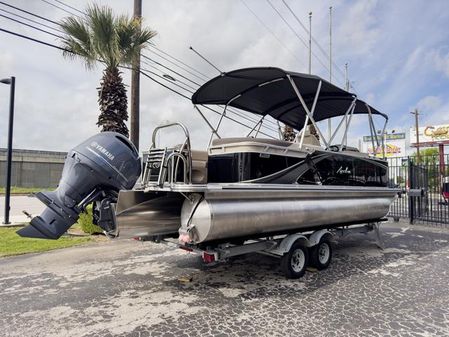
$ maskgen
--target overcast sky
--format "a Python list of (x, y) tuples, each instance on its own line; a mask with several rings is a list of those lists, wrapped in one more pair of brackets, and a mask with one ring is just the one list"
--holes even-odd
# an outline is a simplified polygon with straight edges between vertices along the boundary
[[(358, 96), (391, 117), (389, 129), (404, 130), (413, 125), (413, 116), (408, 112), (417, 107), (422, 111), (421, 124), (449, 122), (449, 5), (447, 1), (412, 1), (408, 0), (388, 1), (300, 1), (286, 0), (300, 20), (308, 26), (308, 12), (313, 11), (313, 35), (323, 49), (328, 50), (329, 6), (333, 6), (333, 50), (334, 60), (340, 70), (334, 69), (336, 84), (344, 86), (343, 65), (348, 62), (351, 82)], [(307, 34), (280, 0), (270, 0), (294, 30), (294, 34), (266, 0), (207, 0), (167, 0), (153, 1), (143, 0), (144, 24), (159, 32), (153, 42), (157, 47), (187, 63), (208, 77), (216, 76), (218, 72), (189, 50), (190, 44), (206, 56), (222, 71), (251, 66), (276, 66), (289, 70), (307, 72), (307, 49), (296, 35), (307, 41)], [(87, 71), (82, 62), (63, 58), (61, 51), (0, 32), (0, 79), (12, 75), (17, 77), (14, 148), (66, 151), (98, 131), (96, 125), (98, 110), (96, 89), (101, 77), (101, 64), (93, 71)], [(181, 121), (190, 128), (194, 149), (206, 146), (210, 132), (203, 120), (193, 109), (191, 103), (148, 79), (143, 77), (141, 81), (141, 149), (149, 148), (152, 129), (165, 121)], [(50, 19), (58, 21), (69, 14), (41, 0), (3, 0), (8, 3)], [(57, 38), (0, 17), (0, 27), (58, 45)], [(0, 85), (0, 147), (6, 146), (9, 87)], [(313, 59), (312, 72), (328, 79), (330, 72), (320, 63), (329, 64), (326, 57), (315, 44), (313, 50), (320, 60)], [(132, 14), (133, 0), (100, 1), (120, 13)], [(201, 84), (206, 81), (173, 66), (148, 50), (145, 54)], [(357, 117), (353, 137), (368, 134), (366, 120)], [(245, 129), (226, 123), (226, 135), (242, 135)], [(78, 0), (63, 0), (68, 4), (83, 11), (89, 2)], [(27, 17), (31, 17), (0, 4), (0, 13), (11, 16), (1, 10), (7, 10)], [(161, 74), (174, 74), (166, 70), (142, 66)], [(123, 75), (126, 85), (130, 84), (130, 74), (125, 71)], [(249, 11), (245, 4), (261, 19), (262, 23)], [(46, 0), (56, 5), (63, 7), (53, 0)], [(38, 27), (59, 34), (53, 29)], [(194, 87), (190, 81), (180, 79)], [(209, 113), (211, 120), (217, 117)]]

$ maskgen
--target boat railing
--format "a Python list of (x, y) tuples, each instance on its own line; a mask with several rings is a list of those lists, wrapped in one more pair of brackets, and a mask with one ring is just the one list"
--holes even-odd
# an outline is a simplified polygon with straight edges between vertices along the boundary
[[(142, 178), (142, 183), (144, 187), (155, 185), (162, 187), (166, 183), (173, 184), (177, 184), (181, 183), (186, 184), (190, 184), (192, 180), (192, 160), (189, 131), (182, 123), (169, 123), (171, 124), (162, 125), (155, 128), (152, 135), (152, 144), (147, 157)], [(157, 135), (163, 129), (172, 128), (174, 127), (181, 128), (185, 136), (183, 143), (170, 147), (158, 148), (156, 143)], [(182, 181), (178, 181), (179, 176), (182, 176)]]

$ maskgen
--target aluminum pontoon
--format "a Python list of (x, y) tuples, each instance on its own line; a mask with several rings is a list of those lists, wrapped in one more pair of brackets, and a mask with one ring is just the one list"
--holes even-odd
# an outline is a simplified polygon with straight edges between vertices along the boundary
[[(278, 68), (265, 67), (241, 69), (222, 74), (204, 84), (191, 96), (194, 107), (212, 131), (207, 151), (192, 150), (188, 129), (179, 122), (156, 127), (152, 136), (152, 144), (144, 163), (140, 187), (130, 190), (122, 189), (136, 180), (128, 179), (127, 172), (137, 173), (135, 162), (137, 154), (134, 147), (121, 137), (115, 136), (113, 141), (107, 142), (100, 138), (90, 139), (71, 152), (66, 163), (68, 174), (76, 168), (101, 178), (101, 185), (95, 186), (93, 178), (88, 191), (79, 191), (73, 187), (81, 185), (63, 177), (57, 192), (38, 194), (39, 198), (48, 205), (49, 210), (31, 221), (31, 225), (18, 233), (24, 236), (57, 238), (76, 221), (75, 217), (89, 202), (95, 202), (94, 215), (97, 222), (110, 236), (135, 237), (157, 241), (174, 238), (183, 249), (201, 251), (205, 260), (210, 262), (251, 251), (263, 251), (283, 257), (282, 263), (287, 277), (300, 277), (304, 272), (309, 257), (320, 270), (330, 263), (331, 250), (329, 242), (330, 233), (350, 225), (368, 224), (366, 228), (373, 229), (385, 217), (398, 190), (388, 187), (388, 169), (386, 160), (369, 156), (347, 145), (348, 129), (355, 114), (367, 114), (374, 148), (384, 149), (382, 135), (377, 136), (373, 115), (385, 117), (384, 133), (388, 117), (359, 99), (354, 95), (316, 76), (286, 71)], [(246, 137), (224, 138), (220, 136), (220, 125), (232, 107), (260, 116), (259, 120)], [(257, 137), (262, 134), (261, 128), (268, 116), (300, 132), (294, 141)], [(160, 148), (156, 141), (160, 132), (164, 132), (168, 128), (180, 128), (186, 137), (181, 144)], [(325, 138), (317, 123), (332, 117), (341, 117), (340, 121), (329, 139)], [(225, 106), (216, 127), (207, 119), (202, 109), (208, 105)], [(342, 135), (341, 143), (333, 144), (340, 131)], [(115, 147), (121, 147), (123, 155), (115, 155)], [(309, 130), (313, 126), (317, 135)]]

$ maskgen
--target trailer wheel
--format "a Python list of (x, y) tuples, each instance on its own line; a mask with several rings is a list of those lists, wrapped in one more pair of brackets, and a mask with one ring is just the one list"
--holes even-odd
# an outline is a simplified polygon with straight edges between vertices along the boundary
[(331, 261), (332, 257), (332, 247), (330, 242), (328, 238), (323, 237), (318, 244), (312, 247), (310, 261), (311, 259), (311, 265), (315, 267), (319, 270), (326, 269), (329, 265)]
[(281, 263), (281, 268), (283, 272), (287, 278), (296, 279), (302, 277), (305, 273), (307, 267), (308, 261), (309, 256), (307, 247), (303, 246), (300, 242), (296, 241), (291, 247), (289, 251), (282, 256)]

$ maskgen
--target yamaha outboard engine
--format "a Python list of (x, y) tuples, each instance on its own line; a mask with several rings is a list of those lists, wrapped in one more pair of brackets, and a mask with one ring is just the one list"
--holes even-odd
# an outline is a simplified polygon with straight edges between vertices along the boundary
[(62, 176), (57, 189), (51, 192), (39, 192), (35, 196), (48, 206), (40, 216), (34, 217), (31, 221), (30, 225), (16, 232), (21, 236), (34, 238), (57, 239), (67, 231), (78, 219), (80, 214), (88, 204), (95, 202), (94, 213), (97, 224), (107, 231), (114, 231), (114, 208), (112, 204), (116, 202), (118, 191), (122, 189), (131, 189), (135, 184), (141, 172), (140, 158), (136, 149), (129, 139), (119, 133), (111, 132), (103, 132), (90, 138), (73, 149), (69, 152), (64, 165)]

